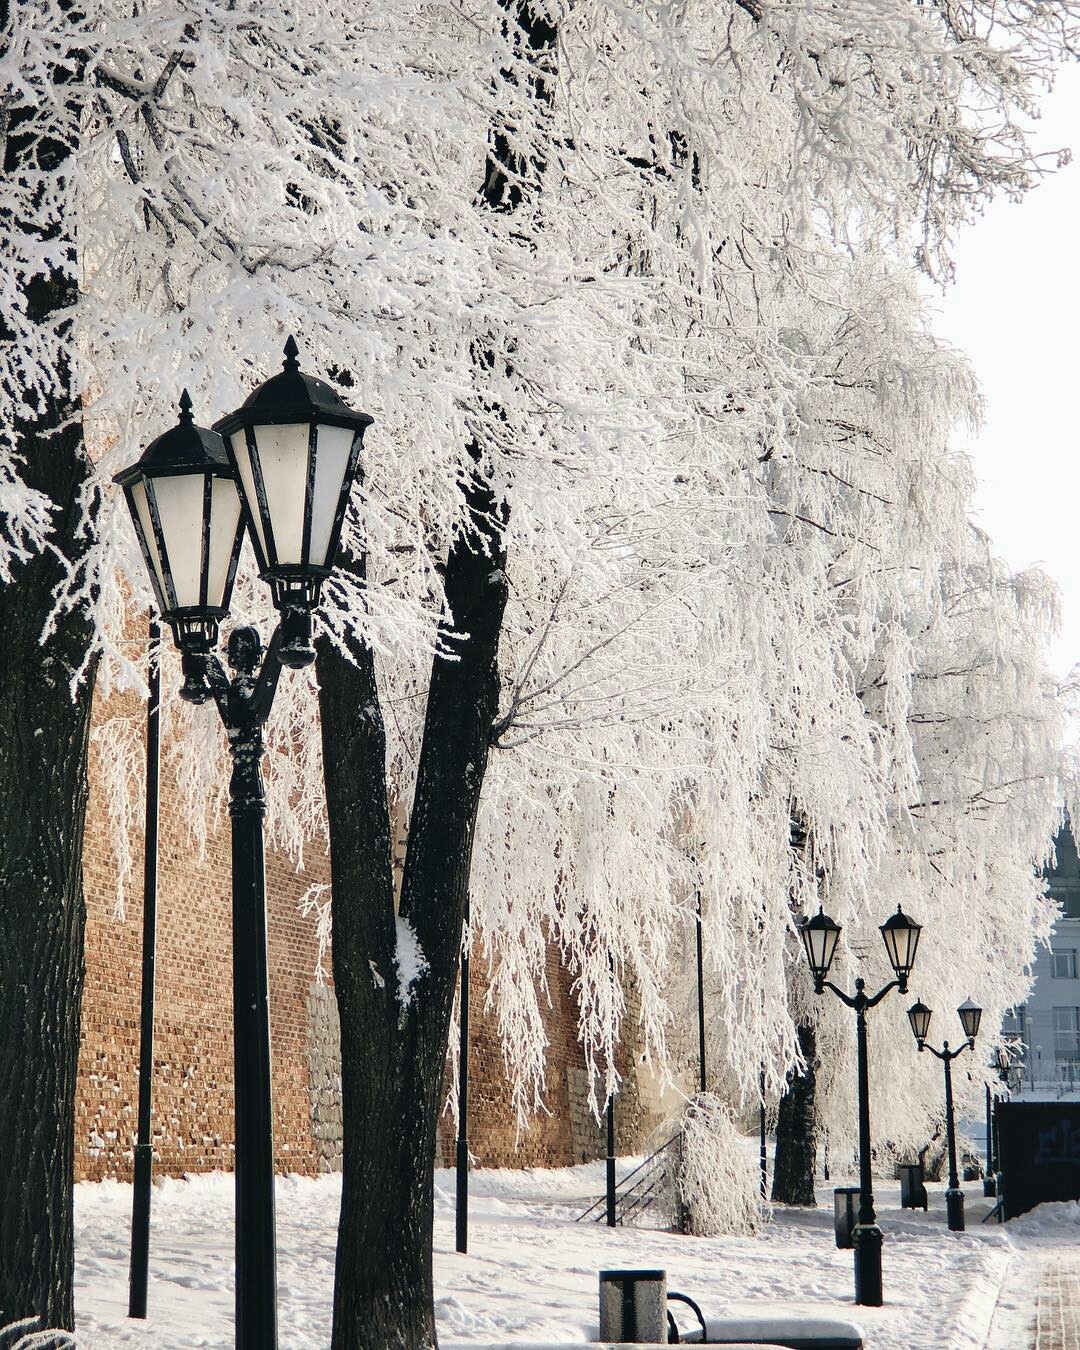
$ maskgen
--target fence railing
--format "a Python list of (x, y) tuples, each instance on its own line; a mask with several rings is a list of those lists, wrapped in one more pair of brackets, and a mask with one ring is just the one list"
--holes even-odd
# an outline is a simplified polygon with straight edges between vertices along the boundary
[[(661, 1201), (666, 1191), (666, 1169), (670, 1156), (668, 1152), (679, 1136), (677, 1131), (615, 1185), (615, 1216), (617, 1226), (638, 1220)], [(578, 1222), (589, 1220), (601, 1222), (607, 1219), (607, 1194), (601, 1196), (576, 1218)]]

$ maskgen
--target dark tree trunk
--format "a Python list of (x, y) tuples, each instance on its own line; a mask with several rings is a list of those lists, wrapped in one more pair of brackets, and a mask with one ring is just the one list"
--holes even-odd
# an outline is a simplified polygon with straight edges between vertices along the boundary
[(804, 1073), (792, 1075), (779, 1101), (772, 1193), (773, 1202), (807, 1206), (815, 1206), (814, 1179), (816, 1151), (815, 1091), (816, 1037), (814, 1028), (806, 1023), (798, 1027), (799, 1046), (806, 1065)]
[[(65, 614), (47, 638), (42, 637), (66, 567), (53, 550), (76, 563), (87, 542), (76, 537), (81, 523), (79, 497), (88, 475), (78, 403), (68, 372), (61, 368), (60, 381), (32, 420), (15, 411), (10, 400), (2, 414), (23, 458), (25, 483), (46, 494), (56, 506), (48, 550), (19, 565), (9, 583), (0, 583), (0, 1081), (0, 1323), (37, 1317), (44, 1326), (73, 1328), (73, 1224), (72, 1209), (74, 1106), (83, 969), (82, 843), (87, 792), (86, 766), (94, 663), (73, 696), (72, 674), (83, 667), (93, 632), (84, 609)], [(12, 112), (3, 149), (5, 176), (33, 167), (60, 172), (70, 151), (60, 135), (32, 140), (23, 130), (24, 118), (17, 106)], [(33, 278), (24, 293), (29, 322), (51, 324), (78, 299), (74, 281), (59, 271)], [(8, 4), (0, 0), (0, 34), (9, 21)], [(58, 230), (51, 229), (42, 237), (65, 244)], [(0, 318), (0, 341), (14, 339)]]
[[(448, 616), (442, 635), (448, 651), (433, 660), (401, 891), (400, 917), (395, 920), (383, 725), (371, 652), (364, 650), (351, 665), (324, 641), (318, 661), (333, 887), (333, 960), (341, 1027), (343, 1100), (343, 1188), (334, 1301), (333, 1350), (424, 1350), (436, 1344), (432, 1276), (433, 1171), (452, 1004), (457, 979), (476, 817), (500, 695), (498, 649), (506, 600), (505, 509), (487, 485), (484, 446), (468, 446), (471, 469), (462, 489), (471, 529), (451, 546), (443, 579)], [(496, 128), (480, 195), (494, 212), (515, 211), (544, 166), (524, 163)], [(514, 42), (540, 59), (554, 51), (555, 30), (524, 0), (502, 0)], [(398, 981), (395, 963), (404, 937), (422, 954), (421, 972), (407, 989)], [(534, 98), (549, 99), (548, 83), (539, 75), (528, 86)], [(475, 355), (479, 369), (489, 369), (493, 358), (480, 347)]]
[[(461, 639), (451, 643), (456, 659), (436, 657), (433, 667), (402, 888), (400, 919), (395, 922), (383, 731), (371, 653), (365, 650), (351, 666), (324, 642), (318, 664), (333, 878), (334, 972), (341, 1023), (344, 1132), (343, 1193), (337, 1256), (333, 1350), (415, 1350), (435, 1344), (431, 1258), (435, 1147), (452, 1000), (457, 975), (475, 821), (499, 694), (497, 653), (506, 593), (500, 526), (488, 491), (477, 477), (468, 491), (480, 535), (451, 549), (445, 576), (446, 601)], [(399, 982), (395, 965), (405, 924), (411, 928), (425, 967), (408, 989)]]

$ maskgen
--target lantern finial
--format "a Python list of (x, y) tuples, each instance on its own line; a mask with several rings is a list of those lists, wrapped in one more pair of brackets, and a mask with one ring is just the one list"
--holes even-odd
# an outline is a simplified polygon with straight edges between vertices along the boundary
[(180, 423), (183, 425), (190, 425), (194, 422), (192, 411), (193, 404), (187, 388), (183, 388), (179, 401), (180, 417)]
[(288, 338), (284, 348), (284, 353), (286, 358), (283, 364), (283, 370), (291, 372), (299, 372), (299, 349), (294, 337), (290, 335)]

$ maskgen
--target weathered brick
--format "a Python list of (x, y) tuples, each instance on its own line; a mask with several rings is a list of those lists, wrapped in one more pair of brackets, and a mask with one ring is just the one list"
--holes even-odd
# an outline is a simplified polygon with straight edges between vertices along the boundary
[[(153, 1139), (158, 1171), (176, 1174), (231, 1168), (233, 1143), (231, 988), (230, 846), (227, 820), (208, 836), (205, 861), (199, 861), (178, 805), (179, 797), (163, 766), (160, 797), (158, 915)], [(75, 1170), (79, 1179), (130, 1178), (137, 1116), (142, 908), (140, 883), (143, 857), (135, 855), (124, 920), (115, 918), (117, 874), (99, 775), (93, 755), (84, 862), (87, 913), (86, 974), (76, 1112)], [(328, 858), (317, 846), (308, 847), (303, 874), (280, 852), (267, 851), (268, 946), (277, 1158), (281, 1169), (310, 1175), (337, 1164), (340, 1123), (333, 1002), (316, 990), (317, 946), (313, 923), (299, 914), (298, 901), (312, 883), (329, 881)], [(469, 1144), (478, 1164), (488, 1166), (556, 1166), (602, 1153), (604, 1137), (585, 1107), (587, 1081), (569, 976), (553, 946), (548, 951), (546, 977), (553, 1005), (544, 1012), (548, 1046), (546, 1113), (537, 1114), (522, 1133), (511, 1109), (496, 1021), (486, 1010), (486, 967), (478, 954), (472, 962)], [(636, 1071), (637, 1046), (621, 1049), (618, 1066), (625, 1082), (616, 1113), (619, 1151), (637, 1151), (655, 1118), (650, 1104), (641, 1102)], [(138, 698), (114, 696), (95, 710), (95, 718), (124, 713), (141, 727), (144, 710)], [(454, 1121), (445, 1113), (439, 1122), (442, 1161), (453, 1159)], [(635, 1022), (632, 996), (628, 1026)]]

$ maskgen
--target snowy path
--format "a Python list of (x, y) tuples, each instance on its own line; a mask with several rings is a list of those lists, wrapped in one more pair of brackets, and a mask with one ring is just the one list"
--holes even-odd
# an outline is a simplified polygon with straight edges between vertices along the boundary
[(1080, 1219), (1080, 1207), (1073, 1204), (1048, 1205), (1007, 1225), (1014, 1251), (994, 1316), (986, 1350), (1080, 1350)]
[[(661, 1266), (669, 1271), (669, 1285), (697, 1297), (708, 1315), (762, 1315), (771, 1310), (847, 1318), (863, 1325), (869, 1350), (1030, 1350), (1031, 1313), (1040, 1270), (1080, 1240), (1080, 1207), (1051, 1205), (1006, 1227), (974, 1224), (966, 1235), (946, 1233), (940, 1188), (931, 1187), (931, 1214), (900, 1212), (896, 1184), (882, 1183), (879, 1213), (886, 1235), (884, 1308), (856, 1309), (852, 1303), (852, 1254), (833, 1245), (830, 1192), (821, 1191), (822, 1209), (806, 1213), (783, 1211), (759, 1239), (690, 1239), (662, 1233), (572, 1223), (573, 1215), (602, 1190), (602, 1164), (556, 1171), (474, 1173), (469, 1256), (453, 1253), (453, 1176), (438, 1173), (435, 1270), (440, 1336), (446, 1348), (467, 1340), (511, 1345), (519, 1341), (586, 1342), (595, 1332), (598, 1269), (607, 1266)], [(167, 1182), (154, 1191), (149, 1322), (141, 1324), (126, 1319), (130, 1187), (111, 1183), (77, 1187), (77, 1297), (79, 1345), (87, 1350), (190, 1350), (194, 1346), (227, 1350), (231, 1343), (232, 1183), (226, 1175)], [(339, 1178), (283, 1179), (279, 1185), (279, 1272), (282, 1350), (327, 1350)], [(1074, 1345), (1045, 1343), (1038, 1350), (1078, 1350)], [(1001, 1290), (1009, 1266), (1015, 1274)]]

